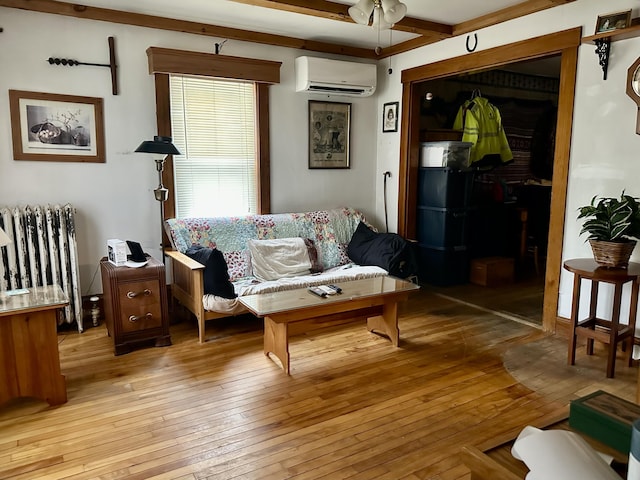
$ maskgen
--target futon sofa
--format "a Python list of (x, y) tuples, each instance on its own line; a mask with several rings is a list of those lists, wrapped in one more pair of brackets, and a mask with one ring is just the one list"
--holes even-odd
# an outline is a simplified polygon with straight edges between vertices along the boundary
[[(311, 212), (223, 217), (167, 219), (164, 226), (173, 247), (165, 253), (171, 260), (171, 293), (176, 300), (194, 314), (198, 322), (199, 342), (205, 341), (205, 321), (247, 312), (237, 298), (228, 298), (205, 291), (205, 277), (212, 274), (211, 269), (224, 268), (233, 287), (234, 295), (225, 295), (229, 297), (258, 294), (317, 285), (335, 284), (343, 281), (387, 275), (388, 271), (378, 266), (354, 264), (347, 254), (348, 245), (360, 224), (368, 225), (363, 214), (351, 207)], [(193, 258), (194, 245), (201, 249), (208, 249), (214, 253), (221, 252), (225, 265), (215, 267), (201, 263)]]

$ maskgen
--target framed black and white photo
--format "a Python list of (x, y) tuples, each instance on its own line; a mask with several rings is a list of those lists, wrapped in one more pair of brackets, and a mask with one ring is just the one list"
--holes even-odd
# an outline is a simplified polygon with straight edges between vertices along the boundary
[(101, 98), (9, 90), (13, 154), (15, 160), (26, 160), (105, 163), (105, 147), (103, 113), (103, 102)]
[(309, 100), (309, 159), (308, 168), (313, 169), (342, 168), (350, 168), (349, 154), (351, 103), (328, 102)]
[(383, 132), (398, 132), (398, 116), (399, 102), (391, 102), (389, 103), (385, 103), (383, 107)]

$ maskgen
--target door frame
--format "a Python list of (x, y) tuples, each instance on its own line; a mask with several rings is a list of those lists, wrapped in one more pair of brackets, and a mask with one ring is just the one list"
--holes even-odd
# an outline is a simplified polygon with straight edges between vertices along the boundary
[(581, 27), (538, 37), (413, 68), (402, 71), (402, 112), (399, 175), (398, 214), (398, 234), (411, 239), (416, 238), (416, 211), (420, 137), (420, 83), (475, 71), (496, 68), (507, 64), (560, 54), (561, 64), (551, 200), (551, 205), (543, 309), (543, 329), (548, 332), (556, 332), (557, 314), (568, 177), (572, 130), (578, 52), (583, 31)]

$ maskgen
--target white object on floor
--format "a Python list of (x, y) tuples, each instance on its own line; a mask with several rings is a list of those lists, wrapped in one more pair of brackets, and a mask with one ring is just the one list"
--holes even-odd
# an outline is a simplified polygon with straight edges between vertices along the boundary
[(526, 476), (526, 480), (620, 480), (619, 476), (609, 465), (598, 452), (576, 433), (564, 430), (541, 430), (527, 425), (521, 432), (512, 448), (512, 455), (526, 464), (530, 471)]

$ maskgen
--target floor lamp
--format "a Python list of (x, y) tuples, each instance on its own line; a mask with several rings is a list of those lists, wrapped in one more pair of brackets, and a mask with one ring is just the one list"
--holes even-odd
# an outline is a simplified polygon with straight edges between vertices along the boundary
[(163, 157), (159, 159), (155, 159), (156, 167), (158, 173), (159, 181), (158, 187), (154, 191), (155, 199), (160, 202), (160, 222), (161, 227), (160, 248), (164, 262), (163, 236), (164, 230), (163, 226), (164, 220), (164, 203), (168, 198), (168, 189), (162, 184), (162, 174), (167, 155), (180, 155), (178, 149), (173, 145), (171, 137), (159, 136), (154, 136), (153, 141), (143, 141), (134, 152), (144, 153), (159, 154)]

